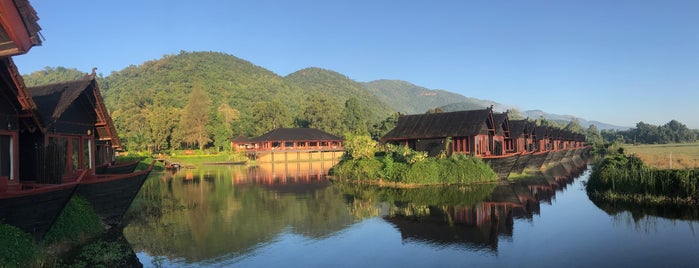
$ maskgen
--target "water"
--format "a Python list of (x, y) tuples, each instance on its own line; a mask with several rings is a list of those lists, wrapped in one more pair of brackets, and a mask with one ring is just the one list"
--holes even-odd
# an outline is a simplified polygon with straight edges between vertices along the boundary
[(485, 184), (461, 187), (398, 190), (329, 182), (322, 176), (333, 163), (314, 162), (268, 165), (252, 168), (237, 166), (206, 167), (150, 177), (131, 209), (124, 234), (145, 267), (218, 267), (222, 266), (265, 267), (466, 267), (696, 267), (699, 263), (699, 236), (695, 231), (699, 221), (697, 210), (625, 208), (603, 204), (599, 207), (591, 202), (584, 191), (584, 183), (590, 174), (584, 165), (568, 163), (556, 167), (545, 175), (504, 185)]

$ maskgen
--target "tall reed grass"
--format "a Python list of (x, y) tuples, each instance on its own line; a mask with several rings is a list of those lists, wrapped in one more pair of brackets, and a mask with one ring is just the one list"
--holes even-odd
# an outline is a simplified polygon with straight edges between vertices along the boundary
[(665, 197), (665, 199), (690, 200), (699, 201), (699, 169), (659, 169), (646, 166), (640, 158), (636, 156), (615, 155), (606, 158), (595, 166), (586, 187), (588, 192), (597, 193), (609, 193), (606, 195), (630, 196), (650, 196)]

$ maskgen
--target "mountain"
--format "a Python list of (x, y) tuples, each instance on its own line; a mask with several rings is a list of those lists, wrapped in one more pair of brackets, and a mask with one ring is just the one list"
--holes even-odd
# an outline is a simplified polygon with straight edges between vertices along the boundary
[(374, 121), (379, 121), (385, 118), (394, 111), (390, 106), (383, 102), (381, 98), (377, 96), (367, 89), (363, 84), (350, 79), (344, 75), (333, 71), (319, 68), (306, 68), (290, 74), (283, 78), (286, 83), (303, 91), (298, 93), (311, 98), (316, 98), (319, 96), (324, 96), (331, 100), (334, 104), (342, 106), (346, 100), (353, 96), (359, 100), (360, 105), (366, 109), (367, 116)]
[[(480, 109), (492, 106), (495, 112), (503, 112), (515, 107), (506, 105), (493, 101), (467, 97), (462, 95), (444, 90), (434, 90), (415, 85), (405, 81), (397, 80), (377, 80), (363, 84), (367, 87), (367, 89), (392, 108), (397, 111), (408, 114), (417, 114), (424, 113), (429, 109), (440, 108), (447, 112)], [(578, 120), (583, 127), (587, 127), (591, 124), (595, 124), (598, 129), (612, 129), (625, 130), (629, 127), (617, 126), (596, 121), (588, 121), (584, 119), (570, 115), (560, 115), (552, 114), (539, 110), (530, 110), (522, 112), (522, 116), (536, 119), (543, 117), (548, 120), (554, 121), (565, 124), (574, 118)]]
[[(357, 82), (338, 72), (317, 68), (306, 68), (283, 77), (248, 61), (221, 52), (181, 52), (176, 55), (166, 55), (162, 58), (127, 67), (98, 79), (105, 102), (119, 132), (130, 149), (142, 150), (146, 148), (167, 148), (194, 145), (186, 138), (193, 123), (183, 119), (196, 111), (187, 104), (192, 102), (193, 90), (204, 99), (197, 110), (207, 109), (209, 118), (201, 119), (209, 136), (201, 140), (212, 140), (218, 148), (224, 147), (230, 137), (241, 135), (256, 136), (275, 128), (305, 126), (316, 127), (337, 135), (357, 129), (353, 122), (366, 125), (369, 131), (380, 122), (396, 111), (408, 114), (423, 113), (430, 109), (441, 108), (447, 111), (478, 109), (493, 106), (495, 111), (505, 111), (511, 107), (493, 101), (471, 98), (444, 90), (429, 89), (399, 80), (378, 80), (365, 83)], [(45, 69), (25, 76), (26, 85), (36, 85), (79, 78), (85, 74), (73, 69), (59, 67)], [(542, 111), (527, 111), (522, 114), (531, 118), (543, 117), (551, 120), (570, 120), (574, 116), (549, 114)], [(599, 129), (626, 129), (598, 122), (579, 119), (582, 126), (596, 124)], [(363, 118), (355, 120), (355, 115)]]
[(424, 113), (428, 110), (454, 103), (478, 103), (462, 95), (443, 90), (433, 90), (418, 86), (405, 81), (397, 80), (377, 80), (369, 82), (363, 84), (366, 88), (380, 100), (387, 104), (394, 110), (406, 114), (413, 114)]
[(539, 110), (528, 110), (522, 112), (522, 115), (531, 119), (537, 119), (542, 117), (547, 120), (554, 121), (565, 124), (575, 119), (577, 119), (580, 125), (586, 128), (590, 125), (594, 125), (600, 130), (606, 129), (625, 130), (629, 129), (631, 127), (618, 126), (597, 121), (589, 121), (585, 119), (570, 115), (562, 115), (547, 113), (543, 111)]

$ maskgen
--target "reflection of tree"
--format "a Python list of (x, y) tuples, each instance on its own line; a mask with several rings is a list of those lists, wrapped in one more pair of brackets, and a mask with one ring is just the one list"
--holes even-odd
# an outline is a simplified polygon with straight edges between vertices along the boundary
[(197, 169), (190, 180), (179, 173), (161, 180), (150, 178), (135, 203), (155, 202), (159, 208), (134, 206), (139, 219), (134, 221), (125, 228), (124, 233), (137, 251), (144, 251), (154, 256), (165, 256), (169, 258), (182, 258), (186, 261), (198, 261), (228, 255), (240, 254), (250, 250), (259, 244), (268, 242), (290, 225), (291, 231), (314, 237), (321, 237), (340, 230), (353, 222), (339, 191), (323, 180), (323, 187), (307, 184), (312, 190), (307, 192), (286, 194), (270, 190), (269, 187), (254, 183), (235, 184), (231, 173), (246, 174), (244, 169), (230, 171), (227, 167)]

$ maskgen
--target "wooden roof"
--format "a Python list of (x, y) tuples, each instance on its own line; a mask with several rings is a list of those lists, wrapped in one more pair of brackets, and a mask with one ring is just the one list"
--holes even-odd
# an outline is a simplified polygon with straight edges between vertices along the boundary
[(492, 109), (477, 110), (437, 113), (408, 115), (400, 116), (395, 128), (388, 133), (381, 139), (382, 141), (404, 139), (425, 139), (464, 136), (472, 136), (483, 133), (484, 128), (487, 132), (488, 126), (488, 121), (493, 122)]
[(32, 87), (27, 89), (33, 100), (36, 104), (38, 113), (43, 126), (48, 128), (55, 124), (58, 119), (83, 95), (90, 103), (96, 117), (95, 127), (97, 132), (103, 134), (99, 136), (99, 140), (110, 140), (113, 148), (120, 148), (121, 146), (117, 133), (111, 118), (108, 113), (95, 78), (94, 69), (92, 75), (87, 75), (81, 79), (70, 81), (49, 84)]
[(510, 134), (512, 138), (518, 138), (523, 136), (530, 133), (524, 133), (526, 132), (530, 132), (529, 130), (531, 127), (530, 123), (526, 120), (522, 119), (524, 120), (510, 120), (509, 123), (510, 130)]
[(511, 131), (509, 123), (508, 114), (506, 113), (493, 113), (493, 119), (495, 123), (497, 135), (505, 135), (505, 131), (509, 134), (506, 136), (511, 136)]
[(277, 141), (340, 141), (344, 139), (317, 129), (309, 128), (280, 128), (271, 131), (260, 136), (249, 140), (252, 142)]
[(25, 119), (21, 121), (33, 132), (35, 128), (41, 129), (40, 126), (39, 121), (34, 111), (36, 107), (36, 105), (27, 91), (23, 79), (13, 61), (9, 56), (4, 58), (0, 58), (0, 88), (0, 98), (6, 99), (6, 105), (12, 106), (11, 110), (14, 110), (19, 117)]
[(27, 0), (0, 0), (0, 56), (10, 56), (27, 53), (30, 48), (36, 45), (41, 45), (42, 41), (40, 33), (41, 29), (37, 22), (38, 17), (36, 12)]

